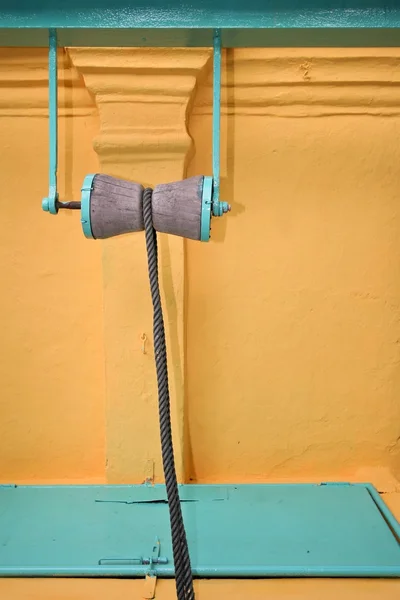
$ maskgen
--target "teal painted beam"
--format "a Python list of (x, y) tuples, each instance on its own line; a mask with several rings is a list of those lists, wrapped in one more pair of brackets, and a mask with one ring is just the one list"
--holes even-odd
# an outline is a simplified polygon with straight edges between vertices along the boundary
[(387, 0), (200, 0), (193, 2), (186, 0), (171, 0), (167, 3), (162, 0), (87, 0), (60, 0), (56, 2), (48, 0), (0, 0), (0, 46), (47, 46), (48, 28), (58, 29), (59, 46), (149, 46), (212, 47), (214, 28), (221, 29), (222, 47), (315, 46), (400, 46), (400, 1)]
[(199, 0), (168, 0), (123, 0), (62, 0), (0, 0), (0, 27), (57, 28), (71, 27), (78, 28), (276, 28), (342, 28), (351, 27), (386, 28), (400, 26), (400, 7), (398, 1), (390, 0)]

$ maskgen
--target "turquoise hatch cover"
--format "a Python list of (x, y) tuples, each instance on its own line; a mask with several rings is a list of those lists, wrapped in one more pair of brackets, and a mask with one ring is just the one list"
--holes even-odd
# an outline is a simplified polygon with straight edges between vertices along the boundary
[[(300, 576), (339, 577), (400, 577), (399, 526), (373, 487), (367, 484), (297, 485), (193, 485), (180, 486), (183, 515), (187, 532), (194, 577), (296, 577)], [(155, 539), (159, 540), (159, 553), (151, 567), (158, 577), (170, 577), (174, 575), (168, 511), (164, 486), (0, 486), (0, 576), (74, 576), (141, 577), (148, 572)]]

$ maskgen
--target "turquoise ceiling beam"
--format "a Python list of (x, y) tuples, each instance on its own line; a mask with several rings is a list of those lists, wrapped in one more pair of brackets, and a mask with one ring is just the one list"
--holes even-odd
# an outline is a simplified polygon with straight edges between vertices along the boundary
[(77, 28), (277, 28), (357, 28), (362, 27), (377, 28), (400, 27), (400, 6), (398, 1), (388, 0), (190, 0), (101, 0), (0, 0), (0, 27)]
[(58, 29), (58, 42), (60, 46), (212, 46), (212, 31), (216, 28), (222, 29), (222, 47), (308, 46), (400, 46), (400, 0), (200, 0), (196, 2), (188, 0), (80, 0), (0, 0), (0, 46), (47, 46), (48, 28)]

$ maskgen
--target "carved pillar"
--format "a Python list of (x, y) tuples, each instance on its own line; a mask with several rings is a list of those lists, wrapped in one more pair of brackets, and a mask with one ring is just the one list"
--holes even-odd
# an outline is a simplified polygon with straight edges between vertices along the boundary
[[(211, 56), (209, 50), (157, 49), (98, 49), (82, 48), (68, 50), (72, 61), (82, 75), (89, 90), (94, 96), (100, 115), (100, 131), (93, 144), (99, 158), (102, 172), (139, 182), (146, 186), (182, 179), (193, 144), (186, 128), (187, 113), (194, 93), (197, 78)], [(158, 427), (156, 382), (153, 352), (151, 304), (147, 268), (144, 234), (140, 233), (95, 243), (102, 243), (104, 275), (104, 321), (105, 333), (107, 479), (111, 482), (140, 482), (146, 479), (162, 480), (162, 470)], [(170, 374), (170, 386), (177, 469), (180, 480), (184, 477), (184, 273), (184, 240), (171, 236), (159, 236), (160, 258), (160, 280), (164, 303)], [(141, 338), (144, 334), (147, 338), (144, 354)]]

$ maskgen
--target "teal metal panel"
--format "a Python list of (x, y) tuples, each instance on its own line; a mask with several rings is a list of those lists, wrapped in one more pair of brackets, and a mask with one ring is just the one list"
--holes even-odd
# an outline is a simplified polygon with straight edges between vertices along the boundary
[[(398, 524), (372, 486), (366, 485), (195, 485), (179, 486), (194, 575), (198, 577), (304, 577), (400, 577), (400, 553)], [(160, 541), (160, 563), (153, 566), (159, 577), (172, 577), (174, 573), (165, 486), (0, 486), (0, 576), (78, 576), (137, 577), (144, 576), (148, 568), (147, 561), (156, 538)]]

